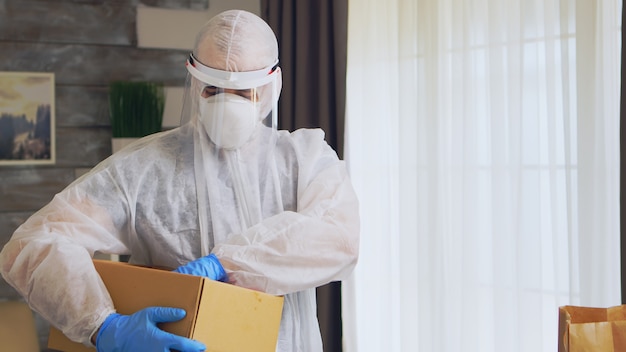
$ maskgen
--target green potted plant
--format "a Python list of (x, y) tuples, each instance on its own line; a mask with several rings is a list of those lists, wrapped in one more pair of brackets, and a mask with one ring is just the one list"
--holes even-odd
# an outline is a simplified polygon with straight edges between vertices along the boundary
[(140, 138), (162, 130), (163, 113), (165, 102), (164, 86), (160, 83), (136, 81), (116, 81), (109, 84), (109, 104), (110, 118), (112, 130), (112, 148), (114, 153), (128, 144)]

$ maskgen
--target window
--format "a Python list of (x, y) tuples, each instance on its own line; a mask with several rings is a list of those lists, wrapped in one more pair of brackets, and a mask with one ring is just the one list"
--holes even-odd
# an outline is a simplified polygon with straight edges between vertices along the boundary
[(559, 306), (564, 304), (599, 306), (620, 305), (619, 248), (619, 94), (621, 1), (594, 2), (543, 0), (471, 1), (397, 0), (381, 3), (374, 1), (350, 1), (349, 9), (346, 157), (361, 204), (362, 227), (360, 260), (353, 279), (344, 284), (344, 327), (346, 351), (555, 351)]

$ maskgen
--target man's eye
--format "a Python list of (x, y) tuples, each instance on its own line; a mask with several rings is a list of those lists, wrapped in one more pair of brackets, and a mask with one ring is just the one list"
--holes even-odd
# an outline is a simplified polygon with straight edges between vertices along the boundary
[(211, 86), (208, 86), (203, 89), (202, 95), (205, 97), (213, 96), (220, 93), (221, 91), (219, 88)]

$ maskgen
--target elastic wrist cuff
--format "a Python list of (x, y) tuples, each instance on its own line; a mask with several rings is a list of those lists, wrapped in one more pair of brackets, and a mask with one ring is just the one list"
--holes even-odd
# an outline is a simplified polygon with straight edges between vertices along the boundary
[(107, 317), (100, 327), (98, 333), (96, 337), (96, 347), (99, 339), (104, 330), (109, 326), (111, 322), (120, 316), (122, 315), (117, 313), (112, 313)]

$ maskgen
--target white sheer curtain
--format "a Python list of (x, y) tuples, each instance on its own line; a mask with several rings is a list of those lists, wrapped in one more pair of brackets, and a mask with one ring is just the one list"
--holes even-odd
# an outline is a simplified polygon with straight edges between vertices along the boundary
[(346, 158), (362, 206), (361, 258), (352, 278), (343, 284), (344, 351), (497, 352), (505, 351), (556, 352), (559, 305), (611, 306), (620, 304), (619, 209), (619, 108), (621, 29), (621, 1), (566, 0), (351, 0), (349, 4)]

